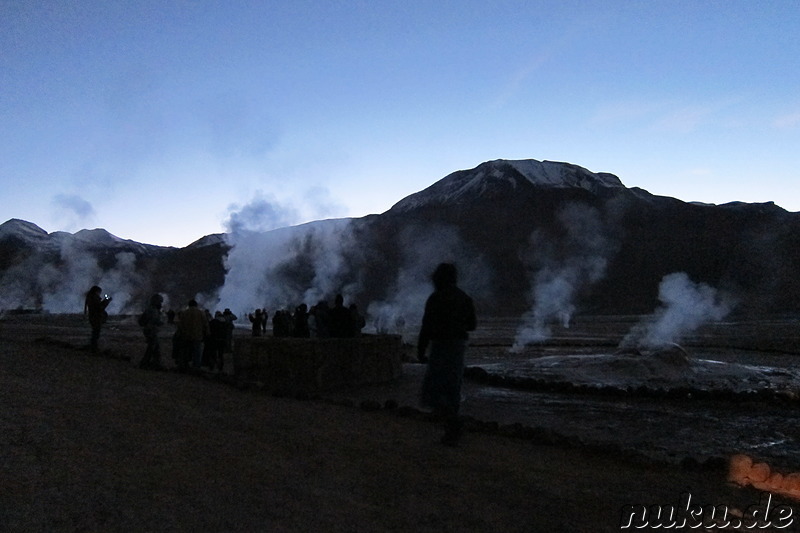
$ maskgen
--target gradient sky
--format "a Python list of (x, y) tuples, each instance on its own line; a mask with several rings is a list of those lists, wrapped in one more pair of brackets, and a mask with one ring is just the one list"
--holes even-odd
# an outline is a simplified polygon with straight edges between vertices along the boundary
[(619, 176), (625, 185), (692, 202), (773, 201), (790, 211), (800, 211), (800, 2), (784, 1), (505, 1), (383, 0), (345, 1), (157, 1), (0, 0), (0, 219), (23, 218), (51, 231), (101, 227), (120, 237), (153, 244), (181, 246), (237, 225), (261, 230), (316, 219), (382, 213), (398, 201), (452, 172), (495, 159), (559, 160)]

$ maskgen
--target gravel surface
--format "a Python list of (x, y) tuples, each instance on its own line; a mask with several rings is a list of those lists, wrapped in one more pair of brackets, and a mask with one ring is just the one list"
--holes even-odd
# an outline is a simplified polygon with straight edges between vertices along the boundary
[[(0, 320), (0, 531), (540, 531), (595, 532), (618, 531), (627, 505), (679, 504), (683, 494), (692, 494), (693, 501), (741, 510), (759, 501), (759, 494), (727, 485), (725, 468), (715, 465), (679, 467), (616, 447), (602, 449), (573, 442), (550, 446), (522, 435), (479, 429), (469, 432), (457, 449), (439, 445), (440, 428), (418, 412), (401, 409), (366, 409), (365, 400), (392, 397), (401, 406), (413, 401), (421, 366), (408, 364), (406, 376), (395, 384), (309, 399), (281, 398), (250, 389), (243, 390), (215, 377), (138, 370), (134, 364), (144, 345), (135, 329), (121, 324), (104, 332), (103, 341), (111, 356), (96, 357), (78, 349), (86, 326), (73, 320), (38, 323)], [(517, 409), (480, 411), (478, 404), (503, 403), (498, 397), (480, 399), (480, 387), (468, 385), (465, 413), (482, 419), (511, 417)], [(550, 418), (562, 418), (562, 426), (585, 427), (594, 416), (573, 417), (581, 406), (565, 400), (562, 412), (553, 408)], [(525, 422), (547, 427), (546, 418), (525, 416)], [(605, 434), (620, 433), (619, 428), (606, 427)]]

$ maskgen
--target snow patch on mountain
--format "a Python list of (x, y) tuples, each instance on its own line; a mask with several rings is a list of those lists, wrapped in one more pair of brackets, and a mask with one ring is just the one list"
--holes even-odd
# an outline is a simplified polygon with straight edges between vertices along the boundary
[(526, 183), (539, 188), (580, 188), (594, 192), (604, 188), (625, 188), (617, 176), (607, 173), (594, 173), (582, 167), (568, 163), (536, 160), (500, 160), (485, 162), (474, 169), (454, 172), (420, 192), (410, 195), (393, 206), (393, 211), (406, 211), (427, 205), (455, 204), (470, 199), (480, 197), (488, 192), (505, 187), (516, 189)]
[(228, 234), (224, 233), (216, 233), (207, 235), (193, 242), (186, 246), (187, 249), (194, 248), (200, 248), (208, 246), (221, 245), (227, 245), (227, 238)]
[(0, 239), (13, 238), (17, 238), (26, 242), (31, 241), (39, 241), (48, 237), (48, 233), (37, 225), (20, 219), (11, 219), (0, 225)]
[(0, 225), (0, 241), (11, 240), (17, 240), (43, 252), (56, 252), (66, 246), (79, 246), (86, 250), (109, 249), (120, 251), (128, 251), (143, 255), (155, 252), (166, 248), (155, 245), (145, 244), (118, 237), (101, 228), (80, 230), (75, 233), (60, 231), (49, 233), (35, 224), (19, 219), (11, 219)]
[(499, 160), (491, 163), (497, 163), (509, 165), (535, 185), (559, 188), (579, 187), (592, 191), (598, 187), (625, 187), (616, 175), (606, 173), (595, 173), (577, 165), (560, 162), (528, 160), (510, 161)]
[(94, 229), (83, 229), (73, 234), (75, 240), (91, 245), (114, 245), (125, 241), (103, 229), (98, 228)]

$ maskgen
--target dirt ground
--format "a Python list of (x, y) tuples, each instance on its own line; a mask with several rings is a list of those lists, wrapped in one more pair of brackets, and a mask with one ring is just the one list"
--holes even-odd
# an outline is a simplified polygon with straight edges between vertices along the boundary
[(681, 467), (587, 448), (535, 444), (529, 440), (477, 431), (468, 433), (458, 448), (439, 445), (440, 427), (422, 417), (402, 416), (402, 409), (368, 410), (328, 399), (281, 398), (253, 390), (244, 390), (210, 377), (139, 370), (133, 363), (116, 356), (141, 353), (143, 340), (124, 327), (104, 332), (103, 342), (115, 357), (95, 356), (75, 348), (86, 336), (85, 325), (72, 322), (46, 325), (0, 320), (0, 531), (454, 531), (595, 532), (620, 531), (627, 505), (678, 505), (687, 494), (703, 505), (726, 506), (733, 513), (759, 501), (760, 494), (726, 484), (726, 468)]

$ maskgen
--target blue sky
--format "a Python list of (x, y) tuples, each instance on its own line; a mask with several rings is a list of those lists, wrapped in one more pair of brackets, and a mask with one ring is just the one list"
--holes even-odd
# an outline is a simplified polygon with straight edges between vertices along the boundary
[(567, 161), (597, 172), (614, 172), (625, 184), (691, 202), (773, 201), (790, 211), (800, 211), (800, 4), (796, 1), (416, 1), (50, 1), (0, 1), (0, 219), (26, 219), (50, 231), (102, 227), (120, 237), (155, 244), (180, 246), (234, 226), (264, 229), (316, 219), (377, 213), (452, 172), (499, 158)]

